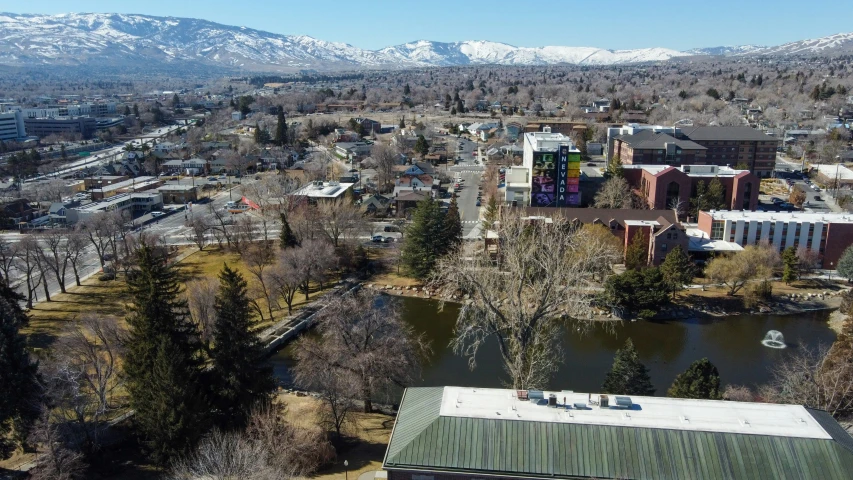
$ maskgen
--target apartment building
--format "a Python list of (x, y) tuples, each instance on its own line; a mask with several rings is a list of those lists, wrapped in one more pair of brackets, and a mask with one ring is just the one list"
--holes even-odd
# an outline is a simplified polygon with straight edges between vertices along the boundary
[(762, 212), (704, 211), (699, 214), (698, 229), (712, 240), (734, 243), (742, 247), (766, 242), (781, 251), (789, 247), (810, 249), (819, 253), (822, 268), (831, 269), (835, 268), (844, 250), (853, 243), (853, 215), (845, 213)]
[(623, 165), (642, 164), (646, 165), (659, 164), (679, 165), (686, 164), (700, 165), (706, 162), (706, 148), (691, 140), (677, 138), (666, 133), (652, 130), (641, 130), (633, 134), (621, 135), (615, 138), (613, 153), (610, 158), (618, 156)]
[(579, 183), (580, 179), (580, 152), (570, 138), (560, 133), (552, 133), (549, 127), (545, 126), (543, 132), (530, 132), (524, 134), (523, 153), (522, 165), (530, 174), (528, 178), (530, 189), (529, 200), (526, 204), (536, 207), (564, 207), (580, 205)]
[(750, 127), (723, 127), (719, 126), (697, 127), (684, 127), (636, 126), (635, 125), (608, 129), (608, 151), (609, 159), (618, 154), (623, 164), (630, 164), (707, 165), (730, 166), (745, 165), (749, 171), (762, 178), (770, 177), (775, 167), (776, 151), (780, 140)]
[(724, 203), (727, 210), (755, 210), (758, 204), (760, 179), (748, 170), (741, 170), (713, 165), (685, 165), (678, 167), (667, 165), (625, 165), (623, 169), (624, 177), (633, 188), (642, 192), (648, 202), (649, 208), (659, 210), (672, 208), (680, 202), (683, 212), (687, 211), (691, 197), (696, 197), (699, 183), (707, 185), (714, 177), (722, 183)]
[(780, 140), (770, 136), (759, 130), (749, 127), (736, 127), (708, 126), (706, 127), (684, 127), (681, 131), (682, 135), (707, 149), (705, 159), (708, 164), (735, 166), (741, 164), (746, 165), (749, 170), (759, 177), (770, 178), (775, 167), (776, 155)]

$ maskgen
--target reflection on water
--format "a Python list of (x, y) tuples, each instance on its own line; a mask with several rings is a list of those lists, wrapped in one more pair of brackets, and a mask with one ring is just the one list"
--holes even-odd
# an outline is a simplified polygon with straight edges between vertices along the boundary
[[(612, 362), (614, 352), (624, 344), (626, 338), (631, 337), (641, 359), (648, 367), (658, 395), (663, 395), (675, 376), (686, 369), (694, 360), (706, 357), (718, 367), (723, 384), (744, 384), (753, 386), (767, 381), (771, 366), (802, 348), (831, 343), (836, 336), (826, 324), (828, 312), (814, 312), (793, 316), (741, 315), (718, 320), (645, 321), (611, 325), (596, 325), (582, 336), (568, 323), (565, 330), (563, 359), (553, 359), (560, 364), (548, 387), (585, 392), (597, 392)], [(424, 299), (401, 298), (402, 318), (431, 341), (432, 353), (425, 365), (420, 386), (458, 385), (488, 387), (501, 387), (506, 379), (501, 365), (496, 343), (489, 342), (479, 350), (476, 370), (470, 371), (467, 358), (456, 355), (449, 347), (458, 311), (456, 304), (446, 304), (443, 311), (438, 310), (438, 302)], [(784, 334), (788, 348), (783, 350), (766, 348), (759, 344), (769, 330), (778, 330)], [(288, 366), (291, 362), (288, 348), (272, 357), (277, 375), (284, 382), (289, 381)]]

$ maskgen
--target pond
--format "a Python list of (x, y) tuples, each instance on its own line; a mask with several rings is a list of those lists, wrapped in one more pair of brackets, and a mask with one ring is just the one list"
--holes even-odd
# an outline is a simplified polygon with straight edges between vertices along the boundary
[[(719, 368), (723, 384), (759, 385), (769, 380), (771, 367), (788, 356), (803, 348), (813, 348), (820, 344), (830, 345), (837, 335), (827, 326), (828, 310), (788, 316), (758, 315), (731, 316), (717, 320), (642, 321), (617, 324), (609, 330), (600, 324), (582, 336), (567, 324), (563, 342), (563, 359), (555, 358), (559, 365), (547, 388), (597, 393), (612, 362), (615, 351), (622, 346), (628, 337), (632, 338), (642, 362), (648, 367), (658, 395), (664, 395), (675, 376), (686, 369), (693, 361), (706, 357)], [(406, 297), (400, 299), (403, 319), (428, 338), (432, 346), (432, 352), (422, 372), (422, 379), (413, 386), (441, 386), (446, 385), (492, 387), (501, 387), (506, 379), (495, 342), (489, 342), (479, 351), (476, 370), (469, 370), (466, 358), (456, 355), (448, 346), (452, 336), (458, 310), (457, 305), (448, 303), (443, 311), (438, 311), (438, 301)], [(289, 349), (285, 348), (272, 357), (276, 375), (282, 382), (289, 383), (290, 377), (288, 370), (292, 362)], [(766, 348), (761, 342), (770, 329), (783, 333), (787, 349)]]

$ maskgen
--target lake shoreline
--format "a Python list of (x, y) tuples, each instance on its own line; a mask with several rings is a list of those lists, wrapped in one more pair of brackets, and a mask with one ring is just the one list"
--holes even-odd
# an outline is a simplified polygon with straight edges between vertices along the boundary
[[(688, 295), (678, 298), (675, 303), (667, 306), (663, 315), (656, 316), (653, 320), (676, 320), (703, 319), (720, 320), (729, 317), (744, 315), (796, 315), (805, 313), (839, 309), (841, 302), (841, 291), (832, 292), (828, 291), (814, 294), (784, 295), (775, 296), (771, 302), (764, 302), (757, 308), (743, 309), (741, 297), (724, 296), (702, 297), (695, 295)], [(406, 298), (414, 298), (460, 304), (465, 303), (465, 298), (451, 298), (441, 297), (425, 287), (385, 285), (366, 283), (362, 286), (389, 295)], [(626, 321), (601, 310), (596, 310), (592, 320), (599, 322)], [(835, 333), (840, 333), (840, 326), (844, 319), (836, 320), (829, 325)]]

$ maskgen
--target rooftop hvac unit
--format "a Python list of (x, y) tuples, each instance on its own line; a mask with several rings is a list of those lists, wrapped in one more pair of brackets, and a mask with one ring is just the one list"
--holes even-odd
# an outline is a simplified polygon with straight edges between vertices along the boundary
[(544, 392), (540, 390), (528, 390), (528, 398), (531, 400), (537, 400), (544, 399)]
[(552, 133), (551, 128), (550, 126), (547, 126), (543, 127), (543, 133)]
[(615, 402), (617, 407), (628, 408), (632, 407), (632, 401), (630, 397), (624, 396), (616, 396), (615, 398)]

